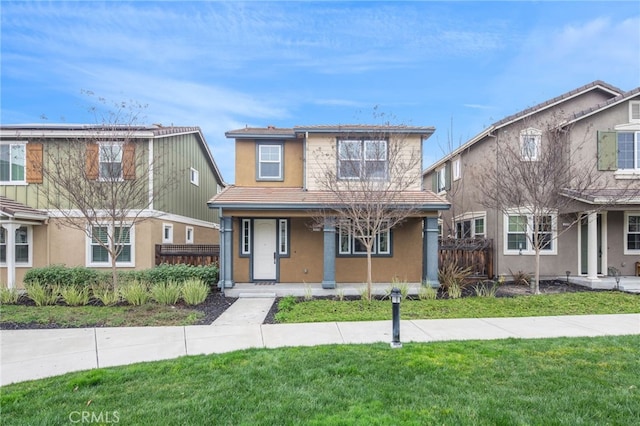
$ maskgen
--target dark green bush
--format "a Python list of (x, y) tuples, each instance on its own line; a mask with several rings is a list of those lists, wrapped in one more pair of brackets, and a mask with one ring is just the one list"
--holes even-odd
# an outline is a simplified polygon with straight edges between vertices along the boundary
[(53, 265), (45, 267), (32, 268), (26, 272), (23, 282), (27, 284), (38, 282), (45, 285), (52, 286), (56, 285), (65, 286), (82, 286), (95, 284), (99, 281), (100, 273), (96, 270), (80, 266), (74, 267), (68, 267), (64, 265)]

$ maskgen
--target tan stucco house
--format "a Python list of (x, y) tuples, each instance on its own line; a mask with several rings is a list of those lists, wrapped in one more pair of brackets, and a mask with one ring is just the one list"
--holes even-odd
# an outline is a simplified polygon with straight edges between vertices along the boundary
[[(235, 184), (229, 186), (210, 200), (209, 206), (218, 212), (221, 219), (221, 261), (220, 286), (231, 287), (236, 283), (266, 282), (275, 283), (321, 283), (326, 288), (333, 288), (341, 283), (365, 283), (367, 274), (366, 255), (359, 241), (332, 219), (334, 211), (327, 206), (342, 207), (339, 197), (320, 183), (320, 177), (330, 175), (339, 182), (359, 182), (374, 177), (382, 181), (390, 181), (388, 151), (402, 140), (405, 147), (420, 154), (420, 163), (411, 171), (412, 183), (402, 195), (404, 202), (413, 207), (415, 213), (396, 227), (375, 237), (372, 266), (372, 282), (390, 282), (395, 279), (418, 283), (427, 279), (437, 284), (437, 219), (439, 210), (448, 208), (448, 203), (428, 189), (422, 188), (422, 146), (434, 131), (433, 127), (347, 125), (341, 126), (299, 126), (291, 128), (245, 128), (227, 132), (225, 136), (235, 140)], [(346, 172), (346, 164), (357, 165), (356, 171)], [(374, 147), (379, 154), (371, 155)], [(325, 222), (318, 223), (318, 216)]]
[[(88, 235), (95, 235), (104, 238), (115, 233), (121, 235), (122, 250), (117, 259), (118, 269), (146, 269), (155, 265), (155, 244), (217, 244), (219, 240), (218, 212), (207, 207), (206, 203), (211, 196), (222, 189), (224, 182), (200, 129), (196, 127), (116, 126), (53, 124), (27, 125), (4, 125), (0, 127), (0, 284), (11, 287), (21, 286), (25, 272), (30, 268), (59, 264), (97, 268), (110, 268), (111, 256)], [(109, 180), (120, 181), (143, 179), (142, 206), (127, 206), (144, 220), (132, 225), (125, 222), (120, 226), (105, 224), (87, 233), (65, 226), (60, 209), (51, 205), (43, 189), (52, 187), (52, 170), (61, 146), (72, 143), (86, 151), (83, 159), (73, 166), (86, 173), (77, 174), (99, 185), (110, 185)], [(165, 179), (171, 179), (174, 184), (171, 191), (155, 193)], [(71, 203), (63, 214), (84, 221)], [(95, 206), (97, 218), (102, 214), (100, 206)], [(148, 167), (148, 173), (139, 173), (142, 166)]]

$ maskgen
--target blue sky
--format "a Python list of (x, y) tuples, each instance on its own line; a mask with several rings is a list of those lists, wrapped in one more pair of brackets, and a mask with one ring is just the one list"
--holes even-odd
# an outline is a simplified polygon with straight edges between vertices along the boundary
[(246, 2), (58, 2), (1, 2), (1, 120), (2, 124), (30, 123), (96, 123), (86, 109), (92, 100), (81, 92), (90, 91), (111, 101), (133, 100), (147, 105), (144, 122), (201, 127), (226, 182), (234, 182), (234, 142), (223, 137), (225, 131), (248, 126), (374, 123), (374, 107), (393, 118), (394, 123), (436, 127), (436, 132), (425, 144), (425, 167), (490, 124), (510, 114), (598, 79), (628, 91), (640, 85), (640, 2), (521, 2)]

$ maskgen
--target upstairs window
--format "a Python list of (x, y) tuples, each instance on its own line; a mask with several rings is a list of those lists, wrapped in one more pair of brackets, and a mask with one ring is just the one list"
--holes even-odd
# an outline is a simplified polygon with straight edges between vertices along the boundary
[(624, 169), (633, 170), (640, 169), (640, 132), (617, 132), (617, 150), (618, 148), (617, 157), (618, 158), (617, 165), (618, 169)]
[(115, 181), (123, 179), (123, 169), (122, 165), (123, 157), (123, 143), (119, 142), (101, 142), (99, 145), (99, 179), (106, 181)]
[(196, 186), (199, 186), (199, 171), (193, 168), (190, 168), (190, 173), (189, 171), (190, 179), (190, 183)]
[(455, 181), (460, 179), (461, 177), (461, 160), (460, 158), (456, 158), (452, 163), (453, 171), (453, 180)]
[(282, 158), (283, 144), (258, 144), (258, 180), (282, 180), (283, 176), (282, 169)]
[(386, 179), (388, 171), (388, 163), (387, 140), (338, 140), (338, 175), (339, 179), (352, 179), (356, 180), (373, 179)]
[(26, 183), (26, 178), (25, 172), (26, 168), (26, 143), (2, 143), (0, 146), (0, 183), (12, 184), (19, 183)]
[(445, 191), (447, 187), (446, 182), (447, 184), (446, 173), (446, 167), (443, 166), (443, 167), (437, 170), (436, 173), (436, 193), (440, 193)]
[(531, 128), (523, 130), (520, 134), (520, 145), (521, 161), (538, 161), (540, 157), (540, 149), (541, 137), (542, 133), (536, 129)]
[(631, 101), (629, 104), (629, 123), (640, 123), (640, 101)]

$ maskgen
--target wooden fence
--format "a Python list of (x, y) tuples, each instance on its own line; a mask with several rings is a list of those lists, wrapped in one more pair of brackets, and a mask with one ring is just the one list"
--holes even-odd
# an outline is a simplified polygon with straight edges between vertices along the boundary
[(155, 262), (156, 266), (163, 263), (174, 264), (187, 264), (197, 266), (205, 266), (213, 264), (219, 264), (220, 249), (219, 245), (189, 244), (155, 244)]
[(464, 268), (471, 267), (473, 277), (494, 279), (493, 262), (493, 240), (477, 238), (459, 239), (449, 238), (439, 240), (439, 267), (448, 262), (454, 262), (460, 267)]

